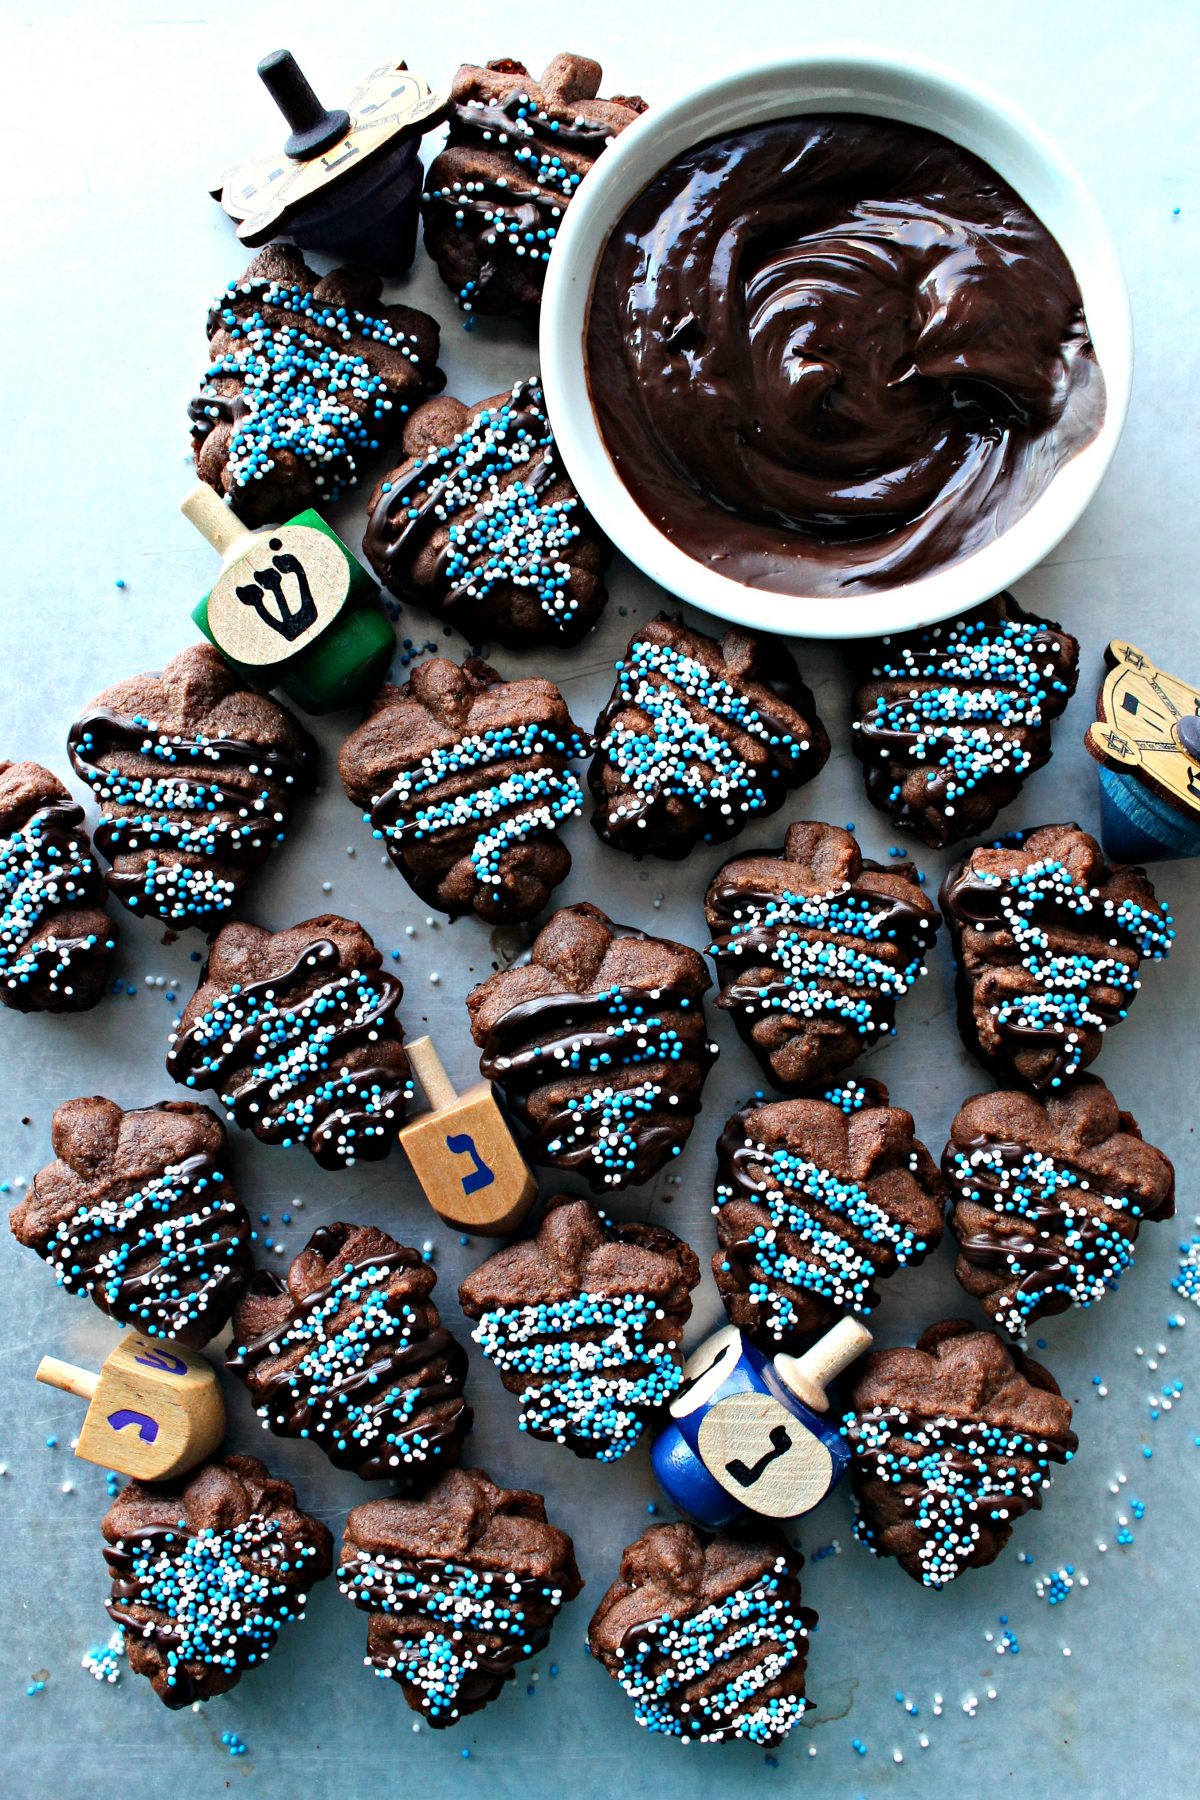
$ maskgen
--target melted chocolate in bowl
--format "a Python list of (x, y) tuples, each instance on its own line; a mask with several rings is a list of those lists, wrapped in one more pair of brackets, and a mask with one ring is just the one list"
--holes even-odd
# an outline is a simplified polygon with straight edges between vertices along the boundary
[(790, 594), (849, 594), (895, 586), (959, 560), (995, 538), (1031, 507), (1063, 463), (1096, 436), (1104, 417), (1105, 391), (1075, 278), (1060, 246), (1008, 185), (980, 159), (937, 134), (902, 123), (856, 115), (811, 116), (776, 121), (709, 141), (670, 163), (631, 204), (609, 238), (593, 280), (586, 344), (588, 381), (601, 434), (623, 482), (648, 518), (689, 556), (748, 586)]

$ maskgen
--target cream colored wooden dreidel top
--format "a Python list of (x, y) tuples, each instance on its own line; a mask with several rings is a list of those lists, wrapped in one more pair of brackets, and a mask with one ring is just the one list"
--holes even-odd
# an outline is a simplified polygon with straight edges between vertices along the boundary
[(433, 1210), (448, 1224), (464, 1232), (488, 1236), (504, 1236), (516, 1229), (528, 1213), (538, 1187), (504, 1120), (489, 1083), (480, 1083), (461, 1093), (455, 1091), (430, 1038), (425, 1037), (405, 1042), (408, 1056), (432, 1109), (406, 1124), (398, 1138)]
[(171, 1342), (156, 1340), (128, 1332), (105, 1360), (98, 1373), (47, 1355), (37, 1367), (36, 1380), (86, 1399), (89, 1403), (75, 1450), (77, 1457), (144, 1481), (163, 1481), (195, 1467), (216, 1449), (225, 1433), (225, 1411), (216, 1371), (206, 1359)]

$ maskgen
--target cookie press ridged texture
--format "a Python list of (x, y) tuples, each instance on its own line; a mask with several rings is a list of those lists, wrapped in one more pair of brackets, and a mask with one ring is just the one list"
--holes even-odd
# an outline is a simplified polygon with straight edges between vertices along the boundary
[(78, 1012), (94, 1006), (106, 988), (118, 931), (104, 910), (108, 890), (83, 823), (83, 812), (57, 777), (37, 763), (0, 761), (0, 1003), (18, 1012)]

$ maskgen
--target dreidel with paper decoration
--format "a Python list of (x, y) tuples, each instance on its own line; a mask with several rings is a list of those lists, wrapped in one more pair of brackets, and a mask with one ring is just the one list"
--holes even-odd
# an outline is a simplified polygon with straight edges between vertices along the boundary
[(307, 509), (277, 527), (251, 532), (209, 486), (199, 484), (182, 501), (180, 510), (223, 558), (217, 582), (192, 613), (197, 626), (250, 685), (263, 689), (282, 688), (305, 712), (322, 713), (363, 703), (379, 688), (395, 652), (395, 634), (379, 607), (379, 590), (373, 579), (316, 511)]
[(432, 1208), (446, 1223), (464, 1232), (487, 1236), (504, 1236), (515, 1230), (527, 1215), (538, 1188), (505, 1120), (489, 1083), (479, 1083), (461, 1093), (456, 1092), (430, 1038), (406, 1041), (406, 1052), (431, 1107), (403, 1127), (398, 1138)]
[(1101, 837), (1106, 853), (1116, 862), (1129, 863), (1200, 856), (1200, 690), (1160, 669), (1137, 647), (1114, 639), (1105, 650), (1106, 670), (1097, 700), (1097, 717), (1085, 734), (1085, 746), (1098, 763), (1101, 792)]
[(719, 1529), (752, 1515), (788, 1520), (811, 1511), (839, 1481), (850, 1463), (850, 1447), (828, 1415), (827, 1385), (869, 1347), (872, 1335), (855, 1319), (844, 1318), (802, 1356), (764, 1357), (733, 1325), (718, 1331), (693, 1353), (684, 1367), (684, 1382), (669, 1409), (671, 1422), (652, 1445), (651, 1460), (658, 1483), (676, 1506), (706, 1528)]
[(219, 1445), (225, 1432), (225, 1411), (216, 1371), (206, 1359), (175, 1344), (128, 1332), (96, 1372), (47, 1355), (36, 1370), (36, 1380), (89, 1401), (74, 1453), (80, 1458), (143, 1481), (162, 1481), (183, 1473), (205, 1460)]

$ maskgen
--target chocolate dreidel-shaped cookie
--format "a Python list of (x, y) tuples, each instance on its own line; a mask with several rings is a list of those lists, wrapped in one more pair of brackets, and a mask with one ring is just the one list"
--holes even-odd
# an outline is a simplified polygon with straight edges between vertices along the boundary
[(215, 1090), (237, 1124), (268, 1144), (305, 1145), (323, 1168), (342, 1168), (386, 1156), (399, 1130), (412, 1087), (397, 1009), (403, 990), (399, 977), (381, 968), (381, 954), (361, 925), (336, 915), (322, 915), (276, 933), (242, 922), (224, 926), (214, 939), (196, 992), (184, 1011), (167, 1055), (168, 1072), (182, 1085)]
[(56, 776), (37, 763), (0, 761), (0, 1003), (18, 1012), (80, 1012), (95, 1005), (106, 988), (118, 934), (106, 913), (107, 887), (83, 822), (83, 811)]
[(801, 1603), (800, 1574), (804, 1558), (769, 1527), (760, 1523), (738, 1533), (711, 1536), (686, 1523), (653, 1525), (624, 1550), (619, 1574), (602, 1599), (589, 1625), (588, 1646), (633, 1702), (636, 1721), (648, 1730), (689, 1742), (716, 1743), (743, 1740), (765, 1748), (784, 1740), (806, 1712), (805, 1675), (809, 1636), (818, 1616)]
[(520, 1430), (565, 1445), (580, 1457), (615, 1462), (635, 1447), (652, 1415), (666, 1405), (682, 1381), (682, 1332), (691, 1312), (691, 1291), (700, 1281), (700, 1265), (692, 1249), (668, 1229), (648, 1224), (611, 1221), (586, 1199), (560, 1194), (547, 1202), (537, 1235), (495, 1253), (460, 1284), (459, 1297), (465, 1314), (478, 1322), (472, 1336), (520, 1404)]
[(896, 1004), (922, 974), (940, 922), (937, 910), (922, 891), (916, 869), (904, 862), (888, 867), (864, 860), (852, 833), (828, 824), (805, 821), (790, 825), (782, 851), (741, 856), (723, 865), (709, 886), (705, 903), (720, 988), (716, 1005), (729, 1013), (775, 1086), (798, 1092), (848, 1067), (861, 1053), (895, 1030)]
[(842, 1426), (852, 1445), (856, 1538), (875, 1555), (895, 1557), (910, 1577), (939, 1589), (966, 1569), (992, 1563), (1009, 1541), (1015, 1519), (1040, 1505), (1054, 1464), (1069, 1462), (1077, 1447), (1070, 1406), (1047, 1371), (994, 1334), (960, 1319), (929, 1326), (914, 1346), (877, 1351), (867, 1357)]
[(539, 677), (506, 681), (480, 658), (469, 658), (461, 665), (439, 656), (419, 663), (403, 686), (384, 686), (371, 704), (365, 722), (345, 740), (338, 760), (345, 790), (410, 886), (424, 901), (454, 917), (471, 912), (491, 924), (522, 922), (539, 914), (570, 868), (572, 858), (559, 836), (559, 826), (582, 811), (583, 789), (569, 763), (586, 754), (586, 745), (555, 683)]
[(734, 836), (753, 818), (776, 811), (791, 791), (815, 777), (828, 758), (829, 743), (811, 696), (787, 647), (734, 627), (718, 641), (686, 627), (681, 616), (662, 614), (635, 633), (617, 666), (614, 692), (596, 727), (597, 748), (588, 779), (597, 806), (591, 822), (604, 842), (633, 854), (682, 858), (699, 842), (718, 843)]
[(193, 1468), (216, 1451), (225, 1434), (225, 1410), (216, 1371), (206, 1357), (186, 1349), (177, 1339), (168, 1344), (131, 1331), (124, 1336), (96, 1372), (52, 1356), (42, 1356), (36, 1371), (36, 1381), (87, 1400), (88, 1407), (73, 1446), (76, 1457), (145, 1482), (172, 1479)]
[(501, 1489), (482, 1470), (451, 1470), (422, 1500), (380, 1499), (356, 1507), (348, 1516), (337, 1575), (341, 1592), (369, 1615), (366, 1663), (379, 1675), (399, 1683), (409, 1706), (435, 1728), (445, 1728), (488, 1705), (530, 1657), (546, 1647), (558, 1610), (582, 1588), (571, 1537), (548, 1522), (542, 1495), (526, 1491)]
[(319, 1227), (282, 1280), (270, 1271), (259, 1271), (236, 1309), (228, 1368), (247, 1385), (263, 1425), (277, 1436), (306, 1438), (322, 1449), (334, 1465), (368, 1479), (390, 1478), (402, 1492), (417, 1492), (456, 1461), (473, 1415), (463, 1396), (467, 1354), (443, 1326), (431, 1295), (437, 1273), (419, 1254), (375, 1227), (339, 1223)]
[(1022, 610), (1010, 593), (1001, 593), (966, 614), (913, 632), (849, 646), (846, 653), (859, 682), (853, 701), (853, 750), (863, 766), (867, 792), (872, 803), (931, 846), (941, 847), (978, 835), (1016, 798), (1027, 775), (1044, 765), (1051, 756), (1051, 722), (1062, 714), (1077, 684), (1079, 643), (1058, 625)]
[(1175, 934), (1172, 917), (1142, 869), (1109, 870), (1097, 841), (1074, 824), (1046, 826), (976, 848), (947, 874), (939, 896), (956, 958), (959, 1027), (965, 1044), (1000, 1078), (1011, 1074), (1038, 1091), (1057, 1088), (1088, 1066), (1100, 1052), (1105, 1031), (1124, 1019), (1140, 985), (1140, 963), (1168, 956)]
[(912, 1114), (891, 1105), (886, 1087), (871, 1081), (851, 1084), (822, 1097), (767, 1101), (761, 1096), (730, 1118), (718, 1143), (715, 1200), (718, 1246), (711, 1267), (729, 1319), (765, 1351), (792, 1350), (847, 1311), (867, 1316), (880, 1303), (878, 1284), (903, 1268), (918, 1265), (941, 1241), (946, 1188), (934, 1159), (914, 1134)]
[(408, 306), (380, 304), (381, 281), (367, 270), (349, 265), (319, 278), (291, 245), (265, 249), (215, 300), (207, 318), (210, 365), (189, 408), (195, 465), (200, 478), (226, 499), (248, 525), (265, 524), (333, 500), (362, 477), (364, 461), (400, 434), (407, 411), (445, 384), (437, 362), (440, 329), (431, 317)]
[(533, 1163), (577, 1172), (595, 1189), (643, 1184), (683, 1148), (700, 1107), (701, 1089), (717, 1048), (707, 1038), (702, 997), (710, 982), (703, 960), (694, 949), (612, 922), (598, 907), (584, 902), (557, 912), (540, 932), (526, 960), (496, 972), (468, 995), (467, 1004), (483, 1076), (499, 1085), (510, 1110), (525, 1131), (524, 1152)]
[(237, 1295), (253, 1270), (251, 1223), (228, 1175), (226, 1133), (219, 1119), (204, 1105), (181, 1101), (128, 1111), (97, 1095), (65, 1102), (53, 1114), (50, 1139), (57, 1160), (41, 1170), (8, 1219), (15, 1237), (45, 1259), (66, 1291), (89, 1298), (106, 1314), (149, 1335), (199, 1347), (215, 1336), (230, 1318)]
[(107, 880), (113, 894), (139, 916), (155, 916), (174, 928), (210, 928), (236, 905), (251, 877), (285, 835), (299, 800), (313, 789), (317, 747), (307, 732), (287, 710), (246, 686), (213, 647), (194, 646), (174, 656), (161, 673), (133, 676), (101, 692), (70, 728), (67, 747), (75, 770), (93, 791), (101, 813), (93, 841), (111, 865)]
[(333, 1542), (325, 1524), (299, 1510), (292, 1484), (271, 1477), (263, 1463), (253, 1457), (229, 1455), (210, 1461), (183, 1480), (154, 1485), (132, 1484), (121, 1492), (101, 1523), (112, 1587), (106, 1610), (123, 1631), (130, 1668), (147, 1678), (166, 1705), (175, 1710), (229, 1691), (246, 1670), (265, 1662), (283, 1625), (302, 1619), (309, 1588), (332, 1573)]
[(404, 460), (377, 485), (371, 497), (362, 550), (387, 590), (456, 626), (471, 641), (491, 638), (512, 649), (576, 643), (591, 629), (608, 599), (603, 577), (612, 549), (589, 515), (563, 465), (550, 426), (540, 382), (535, 376), (471, 407), (447, 395), (425, 403), (409, 420), (403, 435)]
[(519, 61), (509, 58), (460, 67), (451, 86), (448, 143), (428, 169), (424, 193), (425, 245), (445, 283), (465, 311), (534, 319), (539, 311), (546, 264), (566, 206), (601, 152), (646, 106), (640, 98), (598, 99), (602, 67), (587, 57), (564, 53), (555, 56), (537, 81)]
[(1166, 1156), (1143, 1140), (1136, 1124), (1097, 1077), (1083, 1075), (1062, 1090), (1042, 1097), (1023, 1092), (990, 1092), (969, 1098), (955, 1116), (942, 1164), (954, 1201), (949, 1223), (958, 1243), (955, 1276), (1001, 1329), (1021, 1340), (1034, 1320), (1101, 1301), (1131, 1264), (1141, 1222), (1164, 1220), (1174, 1215), (1175, 1170)]

